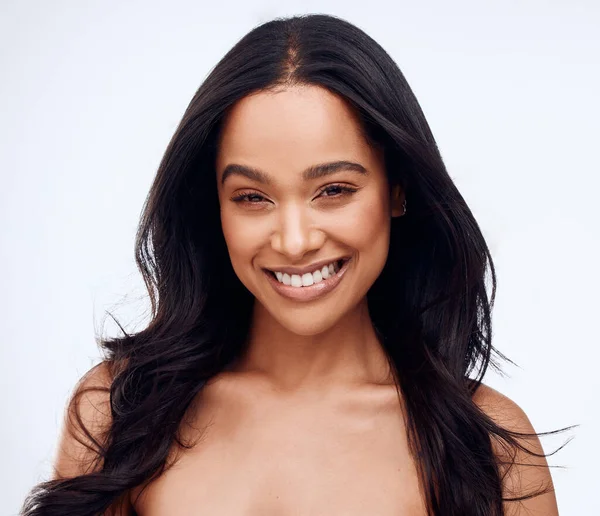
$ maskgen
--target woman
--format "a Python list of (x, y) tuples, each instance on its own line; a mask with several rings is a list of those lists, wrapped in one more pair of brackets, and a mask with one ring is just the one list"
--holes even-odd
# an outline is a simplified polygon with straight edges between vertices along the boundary
[(476, 221), (446, 171), (428, 124), (401, 72), (384, 50), (358, 28), (333, 16), (313, 15), (272, 21), (252, 30), (221, 60), (194, 96), (165, 154), (148, 197), (138, 233), (136, 257), (151, 297), (153, 317), (147, 329), (103, 342), (107, 360), (84, 375), (69, 405), (53, 479), (35, 487), (25, 503), (22, 514), (257, 515), (316, 514), (373, 515), (445, 515), (558, 514), (551, 478), (542, 448), (528, 418), (516, 404), (480, 382), (490, 364), (494, 366), (490, 315), (496, 280), (491, 256)]

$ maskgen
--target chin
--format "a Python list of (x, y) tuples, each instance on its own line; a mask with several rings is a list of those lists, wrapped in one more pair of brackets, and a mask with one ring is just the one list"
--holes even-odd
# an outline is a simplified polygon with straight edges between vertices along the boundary
[(308, 314), (291, 314), (288, 316), (282, 316), (282, 314), (273, 314), (271, 311), (271, 316), (284, 328), (291, 333), (300, 336), (310, 337), (322, 334), (334, 327), (343, 318), (344, 314), (340, 314), (336, 315), (332, 314), (328, 317), (315, 317)]

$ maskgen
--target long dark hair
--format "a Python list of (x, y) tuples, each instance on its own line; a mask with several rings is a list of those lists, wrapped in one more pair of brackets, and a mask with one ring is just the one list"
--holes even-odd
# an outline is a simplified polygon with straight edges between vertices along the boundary
[[(346, 99), (358, 111), (369, 142), (383, 149), (390, 183), (403, 186), (409, 207), (406, 216), (393, 219), (387, 264), (368, 294), (369, 310), (406, 405), (409, 442), (417, 463), (429, 514), (503, 515), (501, 465), (494, 455), (491, 438), (513, 449), (524, 449), (516, 434), (495, 424), (471, 399), (489, 366), (497, 367), (503, 356), (492, 347), (491, 314), (496, 286), (494, 266), (482, 232), (446, 170), (430, 128), (415, 97), (399, 68), (381, 46), (356, 26), (329, 15), (308, 15), (272, 20), (252, 30), (237, 43), (212, 70), (191, 101), (165, 153), (144, 206), (136, 241), (136, 260), (147, 287), (152, 308), (150, 324), (140, 332), (100, 341), (113, 377), (109, 391), (112, 422), (103, 439), (81, 439), (98, 455), (96, 471), (72, 478), (47, 481), (34, 487), (24, 504), (22, 515), (98, 515), (131, 489), (162, 474), (169, 466), (167, 459), (173, 444), (189, 448), (178, 432), (187, 409), (209, 379), (225, 369), (242, 352), (249, 328), (253, 298), (233, 273), (221, 229), (214, 163), (221, 124), (230, 107), (249, 93), (294, 84), (319, 85)], [(79, 392), (69, 401), (76, 408)]]

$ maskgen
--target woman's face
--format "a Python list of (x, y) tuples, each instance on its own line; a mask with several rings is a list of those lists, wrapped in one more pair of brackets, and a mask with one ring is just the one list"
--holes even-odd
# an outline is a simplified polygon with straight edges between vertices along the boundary
[(359, 120), (349, 105), (339, 97), (322, 88), (314, 86), (293, 86), (274, 92), (260, 92), (243, 98), (233, 107), (224, 123), (216, 160), (217, 181), (223, 232), (234, 271), (259, 304), (256, 309), (264, 310), (289, 331), (301, 335), (316, 335), (328, 329), (355, 310), (365, 299), (367, 292), (382, 270), (387, 259), (391, 215), (401, 215), (403, 195), (397, 188), (391, 196), (385, 172), (382, 153), (369, 146), (362, 134)]

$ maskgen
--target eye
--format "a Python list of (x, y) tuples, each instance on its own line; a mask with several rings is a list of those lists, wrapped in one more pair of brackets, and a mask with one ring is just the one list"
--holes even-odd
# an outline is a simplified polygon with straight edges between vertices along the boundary
[(358, 188), (351, 187), (347, 185), (339, 184), (330, 184), (321, 189), (319, 193), (319, 197), (340, 197), (344, 196), (349, 195), (356, 192)]
[(251, 194), (244, 194), (234, 197), (233, 200), (237, 202), (242, 201), (250, 202), (253, 203), (260, 202), (265, 199), (263, 197), (259, 195), (254, 193), (249, 193)]
[(231, 198), (231, 202), (232, 201), (239, 204), (256, 205), (260, 205), (269, 202), (267, 198), (260, 194), (256, 192), (252, 191), (244, 191), (246, 192), (241, 192), (237, 195)]

